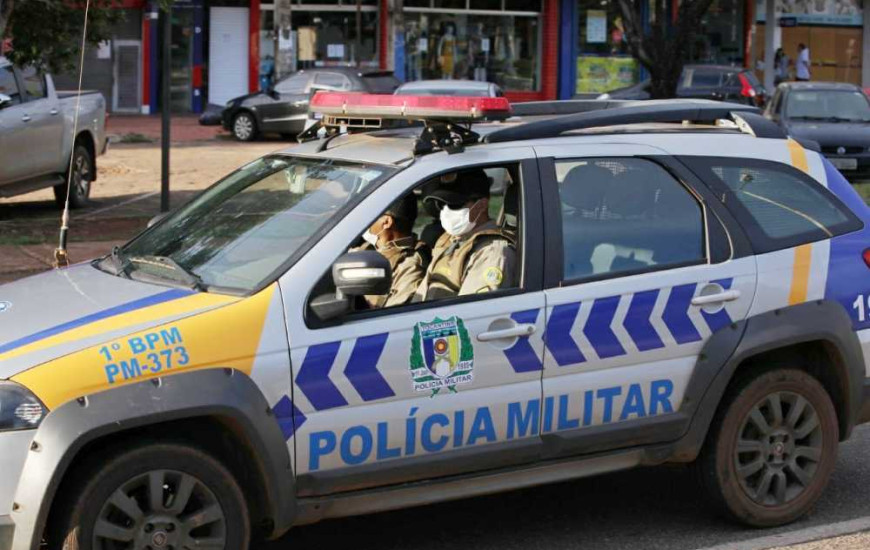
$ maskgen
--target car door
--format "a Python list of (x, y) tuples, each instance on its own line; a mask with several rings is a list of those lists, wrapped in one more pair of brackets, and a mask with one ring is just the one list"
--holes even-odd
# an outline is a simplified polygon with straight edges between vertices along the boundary
[(11, 65), (0, 66), (0, 93), (10, 97), (12, 101), (0, 109), (0, 168), (0, 184), (7, 184), (24, 178), (28, 175), (29, 159), (28, 152), (32, 145), (26, 142), (27, 125), (23, 94), (16, 75)]
[(62, 151), (64, 123), (58, 100), (53, 94), (49, 94), (48, 83), (45, 75), (30, 66), (19, 71), (20, 78), (26, 100), (25, 107), (26, 111), (25, 116), (31, 117), (27, 123), (29, 140), (40, 145), (30, 149), (30, 158), (34, 167), (34, 175), (61, 171), (68, 160), (61, 158)]
[(549, 457), (673, 440), (684, 433), (700, 394), (712, 380), (713, 369), (699, 360), (699, 352), (715, 333), (725, 351), (738, 342), (728, 327), (747, 315), (756, 289), (756, 267), (752, 255), (740, 253), (733, 243), (741, 243), (740, 235), (729, 233), (722, 219), (731, 220), (701, 184), (691, 181), (655, 149), (638, 145), (536, 148), (542, 159), (545, 210), (557, 214), (547, 218), (547, 255), (554, 258), (546, 279), (547, 317), (542, 437)]
[(307, 71), (296, 73), (285, 79), (278, 82), (273, 89), (274, 97), (264, 96), (264, 102), (258, 106), (261, 130), (265, 132), (294, 133), (300, 132), (303, 128), (307, 114), (308, 96), (313, 74)]
[[(308, 304), (333, 262), (394, 201), (441, 171), (460, 168), (454, 156), (425, 157), (378, 188), (327, 234), (280, 280), (285, 306), (292, 367), (297, 484), (299, 495), (319, 495), (533, 462), (539, 457), (541, 442), (539, 435), (544, 316), (544, 295), (541, 288), (542, 252), (541, 212), (537, 168), (531, 148), (511, 148), (488, 154), (463, 153), (463, 161), (515, 165), (520, 177), (517, 197), (518, 201), (521, 278), (518, 288), (348, 315), (335, 323), (322, 325), (306, 313)], [(433, 354), (449, 355), (452, 370), (447, 378), (433, 370)]]

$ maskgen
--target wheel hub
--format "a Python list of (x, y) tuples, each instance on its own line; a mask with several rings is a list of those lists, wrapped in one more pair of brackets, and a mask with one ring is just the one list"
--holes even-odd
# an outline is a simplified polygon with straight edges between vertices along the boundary
[(173, 518), (153, 515), (147, 518), (141, 528), (140, 534), (138, 538), (140, 542), (140, 546), (154, 550), (167, 550), (180, 547), (182, 542), (180, 534), (178, 522)]

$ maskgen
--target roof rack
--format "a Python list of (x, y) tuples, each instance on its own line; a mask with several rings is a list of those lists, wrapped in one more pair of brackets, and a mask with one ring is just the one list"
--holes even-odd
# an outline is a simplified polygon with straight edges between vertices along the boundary
[[(740, 131), (761, 138), (786, 139), (786, 134), (779, 126), (761, 116), (759, 109), (752, 106), (719, 102), (708, 100), (654, 100), (650, 101), (615, 104), (604, 100), (598, 110), (585, 103), (573, 102), (562, 109), (576, 108), (581, 111), (559, 117), (526, 123), (498, 130), (487, 135), (484, 141), (491, 143), (558, 137), (565, 133), (578, 130), (633, 124), (678, 122), (709, 123), (725, 120), (734, 123)], [(535, 114), (558, 114), (545, 111), (548, 106), (540, 105)], [(556, 102), (550, 102), (556, 110)], [(519, 110), (515, 106), (514, 114)]]

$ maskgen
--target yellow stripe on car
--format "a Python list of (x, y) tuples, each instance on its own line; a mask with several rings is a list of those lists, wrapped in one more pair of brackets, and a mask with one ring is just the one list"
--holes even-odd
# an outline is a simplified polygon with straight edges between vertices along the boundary
[(274, 284), (254, 296), (214, 309), (109, 341), (38, 366), (15, 376), (13, 380), (30, 388), (50, 410), (79, 397), (152, 378), (205, 368), (232, 368), (250, 374), (260, 341), (266, 317), (275, 289)]

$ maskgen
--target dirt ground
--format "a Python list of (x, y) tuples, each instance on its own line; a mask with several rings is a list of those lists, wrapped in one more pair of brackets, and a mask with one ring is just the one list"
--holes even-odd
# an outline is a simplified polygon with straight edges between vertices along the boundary
[[(98, 160), (98, 180), (94, 183), (91, 205), (84, 209), (72, 211), (69, 236), (70, 252), (75, 262), (105, 254), (115, 245), (126, 241), (144, 229), (149, 219), (158, 213), (160, 208), (160, 148), (155, 144), (117, 144)], [(51, 253), (57, 241), (61, 214), (54, 202), (53, 190), (48, 189), (26, 195), (0, 200), (0, 282), (5, 282), (44, 270), (51, 265)], [(226, 140), (213, 140), (173, 145), (170, 156), (170, 207), (176, 208), (187, 201), (198, 192), (242, 165), (271, 152), (292, 145), (281, 141), (242, 143)]]

